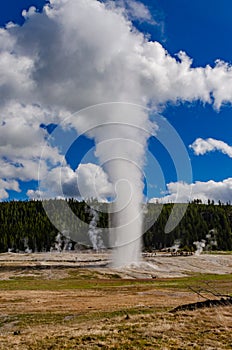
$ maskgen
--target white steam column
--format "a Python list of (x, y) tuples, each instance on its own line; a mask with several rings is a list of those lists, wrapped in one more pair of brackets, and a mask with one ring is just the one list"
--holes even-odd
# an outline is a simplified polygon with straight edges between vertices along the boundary
[(110, 236), (111, 246), (114, 247), (113, 254), (113, 267), (119, 267), (139, 263), (141, 256), (141, 241), (143, 220), (142, 211), (142, 194), (141, 190), (142, 186), (140, 172), (137, 166), (130, 161), (116, 160), (114, 165), (120, 170), (119, 179), (117, 179), (115, 175), (116, 193), (116, 200), (111, 204), (110, 225)]
[[(114, 191), (113, 202), (110, 209), (111, 224), (109, 230), (109, 244), (113, 249), (113, 266), (117, 267), (128, 265), (135, 263), (139, 263), (141, 254), (142, 220), (143, 213), (142, 209), (144, 184), (143, 181), (143, 171), (148, 134), (148, 127), (149, 119), (147, 110), (140, 106), (126, 103), (109, 103), (111, 104), (97, 106), (92, 110), (85, 111), (85, 119), (89, 120), (90, 127), (87, 135), (94, 138), (96, 146), (95, 156), (98, 157), (101, 166), (107, 174), (109, 180), (112, 184)], [(96, 126), (96, 115), (100, 116), (97, 121)]]

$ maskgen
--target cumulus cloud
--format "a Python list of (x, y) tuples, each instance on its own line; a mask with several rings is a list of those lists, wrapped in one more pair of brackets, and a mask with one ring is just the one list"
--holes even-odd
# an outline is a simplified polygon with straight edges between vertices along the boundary
[(223, 141), (211, 138), (205, 139), (205, 140), (201, 138), (197, 138), (189, 147), (193, 150), (196, 155), (203, 155), (209, 152), (216, 151), (223, 152), (221, 153), (228, 155), (231, 159), (232, 157), (232, 146), (231, 146), (224, 142)]
[(114, 193), (113, 186), (109, 181), (107, 175), (100, 166), (90, 163), (86, 164), (80, 164), (75, 172), (69, 167), (58, 167), (54, 168), (42, 179), (39, 190), (28, 190), (27, 195), (31, 198), (46, 198), (57, 197), (61, 198), (68, 197), (75, 197), (80, 200), (97, 199), (100, 201), (107, 201), (107, 197), (112, 197)]
[[(150, 20), (151, 15), (148, 9), (140, 1), (122, 0), (125, 11), (119, 10), (119, 6), (109, 6), (109, 1), (105, 2), (94, 0), (52, 0), (44, 8), (43, 13), (38, 13), (32, 8), (22, 14), (27, 18), (22, 27), (10, 25), (0, 29), (0, 91), (1, 95), (0, 112), (1, 119), (0, 128), (1, 143), (0, 160), (1, 165), (0, 178), (8, 177), (13, 180), (35, 178), (41, 144), (46, 140), (46, 132), (40, 128), (40, 124), (58, 123), (66, 116), (90, 105), (113, 101), (124, 101), (145, 106), (149, 103), (155, 108), (169, 101), (175, 102), (200, 100), (212, 104), (218, 110), (223, 103), (232, 102), (232, 67), (223, 61), (216, 61), (214, 66), (192, 68), (192, 60), (182, 51), (176, 56), (171, 56), (160, 43), (151, 41), (133, 27), (131, 19)], [(90, 120), (105, 121), (120, 121), (120, 114), (116, 109), (115, 113), (96, 113), (88, 119), (82, 118), (75, 122), (78, 131), (92, 125)], [(46, 176), (61, 160), (62, 156), (57, 148), (47, 146), (47, 157), (42, 158)], [(138, 113), (128, 115), (126, 121), (139, 127), (147, 125), (148, 115)], [(91, 136), (100, 141), (107, 137), (98, 133)], [(143, 164), (143, 154), (138, 155), (134, 152), (136, 160)], [(101, 162), (105, 155), (98, 150)], [(142, 139), (138, 131), (133, 138)], [(143, 139), (144, 148), (146, 143)]]
[(107, 7), (109, 7), (112, 9), (120, 9), (125, 16), (127, 16), (131, 20), (138, 20), (142, 22), (147, 22), (155, 24), (156, 22), (152, 19), (152, 15), (149, 10), (149, 8), (142, 3), (143, 2), (132, 0), (118, 0), (114, 1), (108, 0), (110, 1), (105, 1)]
[(6, 180), (0, 179), (0, 200), (5, 199), (7, 199), (9, 196), (8, 192), (5, 190), (12, 190), (20, 193), (19, 184), (17, 181), (13, 180)]
[(22, 16), (26, 19), (28, 19), (33, 16), (36, 12), (36, 8), (33, 6), (31, 6), (28, 10), (27, 12), (27, 10), (23, 10), (22, 12)]
[[(59, 0), (51, 2), (51, 6), (47, 5), (43, 13), (34, 13), (22, 27), (16, 27), (7, 29), (8, 42), (14, 42), (14, 51), (4, 50), (1, 55), (3, 64), (2, 71), (5, 83), (3, 87), (7, 93), (8, 99), (19, 96), (25, 99), (30, 96), (31, 100), (41, 100), (44, 104), (64, 106), (73, 111), (95, 103), (122, 100), (144, 104), (150, 100), (160, 103), (168, 101), (186, 100), (191, 101), (199, 99), (205, 102), (213, 102), (215, 107), (219, 108), (221, 104), (232, 100), (232, 90), (231, 86), (232, 70), (228, 63), (217, 60), (214, 67), (209, 66), (192, 68), (192, 60), (182, 51), (175, 57), (170, 56), (160, 43), (150, 41), (133, 28), (132, 24), (124, 14), (96, 0), (74, 1)], [(14, 63), (14, 74), (17, 79), (13, 79), (8, 76), (11, 72), (5, 67), (6, 62)], [(127, 2), (136, 8), (139, 2)], [(21, 85), (23, 79), (25, 90)]]
[(37, 105), (23, 105), (17, 102), (10, 102), (3, 107), (0, 111), (1, 122), (0, 127), (0, 178), (15, 179), (19, 179), (23, 181), (38, 180), (39, 162), (45, 166), (39, 167), (47, 174), (51, 167), (63, 163), (63, 157), (57, 147), (51, 146), (46, 140), (48, 132), (39, 126), (49, 120), (54, 121), (59, 119), (59, 113), (55, 114), (54, 118), (52, 113), (56, 113), (48, 109), (44, 109)]
[(218, 182), (211, 180), (207, 182), (196, 181), (195, 183), (189, 184), (182, 182), (174, 182), (167, 184), (167, 193), (164, 197), (160, 198), (154, 198), (149, 201), (155, 203), (157, 202), (162, 203), (175, 203), (178, 196), (178, 201), (183, 203), (187, 203), (195, 199), (200, 199), (203, 203), (207, 203), (208, 199), (213, 200), (216, 202), (220, 201), (224, 203), (230, 202), (232, 197), (232, 178), (229, 178)]
[(80, 164), (76, 170), (77, 178), (77, 182), (79, 191), (82, 198), (97, 198), (102, 200), (108, 197), (113, 195), (113, 185), (109, 182), (107, 174), (103, 170), (102, 168), (94, 164), (89, 163), (87, 164)]
[(150, 21), (152, 20), (152, 16), (147, 6), (146, 6), (142, 3), (140, 1), (128, 0), (126, 1), (125, 1), (129, 9), (129, 13), (132, 17), (133, 18), (142, 21)]

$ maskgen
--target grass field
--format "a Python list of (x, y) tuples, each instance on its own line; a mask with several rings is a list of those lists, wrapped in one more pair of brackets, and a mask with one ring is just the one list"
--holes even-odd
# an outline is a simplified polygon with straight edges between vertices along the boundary
[[(0, 349), (38, 350), (85, 349), (211, 349), (232, 349), (232, 320), (231, 316), (232, 310), (231, 306), (199, 309), (193, 311), (169, 312), (176, 306), (188, 303), (205, 300), (193, 291), (203, 289), (229, 295), (232, 293), (232, 274), (221, 275), (192, 273), (186, 277), (174, 278), (123, 278), (116, 272), (93, 268), (71, 268), (67, 267), (57, 268), (52, 267), (43, 271), (31, 266), (16, 269), (16, 265), (9, 268), (8, 264), (1, 263), (2, 275), (6, 277), (0, 279)], [(209, 292), (203, 292), (205, 297), (212, 297)]]

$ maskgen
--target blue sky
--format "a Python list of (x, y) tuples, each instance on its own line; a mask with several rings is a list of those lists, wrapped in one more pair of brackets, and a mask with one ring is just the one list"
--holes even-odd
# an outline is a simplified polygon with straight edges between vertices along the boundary
[[(180, 51), (184, 51), (193, 60), (192, 67), (204, 67), (208, 64), (214, 67), (215, 61), (219, 59), (232, 64), (232, 49), (231, 45), (232, 27), (231, 15), (232, 5), (231, 0), (224, 0), (220, 2), (213, 0), (196, 1), (174, 0), (162, 0), (148, 1), (143, 0), (140, 4), (149, 11), (150, 18), (139, 18), (138, 15), (129, 13), (129, 18), (138, 31), (149, 36), (149, 40), (159, 42), (169, 55), (177, 60), (176, 54)], [(207, 196), (217, 200), (228, 201), (232, 192), (228, 192), (231, 187), (230, 181), (232, 166), (232, 159), (228, 150), (232, 143), (231, 137), (232, 121), (232, 112), (231, 101), (222, 102), (217, 109), (213, 103), (207, 103), (198, 100), (190, 101), (183, 100), (177, 101), (165, 101), (160, 108), (161, 113), (178, 133), (188, 152), (192, 168), (192, 185), (201, 182), (201, 187), (196, 189), (196, 195), (204, 200)], [(159, 163), (164, 175), (165, 182), (157, 174), (158, 170), (153, 163), (148, 162), (144, 169), (148, 183), (144, 192), (148, 191), (148, 198), (161, 197), (167, 189), (165, 185), (174, 182), (187, 180), (177, 178), (172, 159), (163, 146), (156, 139), (148, 139), (148, 153), (152, 152)], [(36, 192), (38, 183), (35, 177), (25, 176), (17, 177), (17, 171), (14, 177), (11, 171), (8, 178), (6, 173), (1, 176), (5, 189), (2, 200), (21, 199), (29, 198), (27, 191)], [(12, 0), (0, 3), (0, 24), (3, 28), (8, 22), (13, 22), (22, 27), (25, 19), (22, 15), (22, 10), (35, 6), (40, 12), (47, 1), (35, 0)], [(94, 141), (81, 136), (66, 154), (66, 162), (74, 171), (87, 151), (93, 149), (85, 162), (98, 162), (93, 153)], [(201, 154), (188, 147), (198, 139), (205, 141), (209, 139), (222, 142), (219, 147), (215, 141), (209, 141), (211, 147), (199, 141), (204, 149)], [(3, 90), (4, 101), (18, 101), (18, 103), (27, 104), (29, 100), (28, 96), (23, 95), (22, 102), (20, 93), (10, 96)], [(56, 123), (56, 118), (47, 119), (41, 118), (40, 127), (44, 125), (43, 130), (45, 139), (53, 130), (48, 126)], [(67, 130), (59, 137), (59, 141), (53, 140), (52, 146), (62, 147), (61, 139), (69, 138), (73, 131)], [(138, 5), (138, 2), (127, 0), (114, 3), (118, 6), (123, 6), (127, 9), (131, 7), (132, 2)], [(172, 201), (176, 190), (169, 190), (167, 200)], [(207, 185), (207, 181), (213, 181), (212, 197)], [(1, 116), (5, 112), (5, 105), (2, 106)], [(26, 22), (33, 21), (35, 17), (31, 16)], [(44, 27), (44, 36), (49, 35)], [(19, 38), (20, 34), (12, 33)], [(10, 181), (10, 185), (6, 185), (6, 181)], [(31, 29), (36, 31), (36, 25)], [(39, 100), (44, 102), (44, 96)], [(231, 77), (227, 76), (230, 83)], [(46, 103), (43, 108), (48, 108)], [(205, 185), (208, 190), (203, 190)], [(10, 163), (10, 157), (6, 160)], [(35, 41), (39, 39), (35, 36)]]

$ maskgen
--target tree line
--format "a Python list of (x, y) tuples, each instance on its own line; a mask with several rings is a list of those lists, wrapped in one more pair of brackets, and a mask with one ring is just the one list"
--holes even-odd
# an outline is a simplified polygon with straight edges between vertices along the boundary
[[(74, 199), (52, 199), (44, 202), (38, 201), (12, 201), (0, 203), (0, 252), (5, 252), (10, 249), (13, 251), (25, 251), (27, 248), (33, 251), (50, 251), (51, 248), (55, 248), (58, 234), (65, 234), (65, 225), (61, 231), (63, 221), (68, 222), (69, 229), (72, 233), (81, 232), (85, 224), (89, 225), (93, 218), (89, 207), (91, 203), (80, 202)], [(169, 233), (164, 233), (166, 224), (172, 210), (174, 204), (166, 204), (161, 207), (159, 204), (148, 203), (144, 216), (144, 225), (148, 228), (143, 236), (144, 250), (162, 249), (173, 246), (177, 240), (181, 248), (192, 250), (196, 248), (194, 242), (204, 240), (208, 249), (223, 250), (232, 250), (232, 206), (228, 203), (224, 205), (220, 203), (217, 205), (209, 201), (208, 204), (203, 204), (197, 200), (188, 205), (186, 213), (180, 223)], [(103, 228), (107, 228), (109, 224), (109, 218), (107, 212), (107, 203), (97, 205), (95, 200), (95, 207), (98, 208), (98, 221), (96, 227)], [(52, 220), (58, 223), (57, 228), (52, 224), (43, 208), (49, 208), (49, 216)], [(181, 205), (175, 205), (175, 210), (176, 219), (178, 220), (178, 210), (181, 210)], [(69, 249), (74, 249), (76, 242), (70, 239)], [(102, 237), (103, 241), (107, 242), (107, 237)], [(76, 216), (81, 220), (74, 220)], [(81, 235), (78, 235), (81, 241)]]
[[(172, 210), (174, 204), (166, 204), (162, 207), (162, 211), (157, 220), (144, 235), (144, 246), (147, 248), (161, 249), (167, 247), (171, 247), (176, 242), (180, 242), (180, 248), (184, 248), (192, 250), (196, 248), (193, 242), (205, 241), (206, 248), (213, 250), (232, 250), (232, 206), (228, 203), (224, 205), (220, 202), (218, 206), (211, 202), (209, 200), (207, 205), (195, 200), (194, 202), (188, 205), (185, 215), (177, 226), (169, 233), (164, 233), (166, 224)], [(156, 214), (159, 204), (149, 204), (145, 220), (151, 220)], [(178, 210), (178, 204), (175, 204), (175, 214), (178, 220), (179, 215)], [(182, 205), (179, 203), (179, 210), (182, 211)]]

